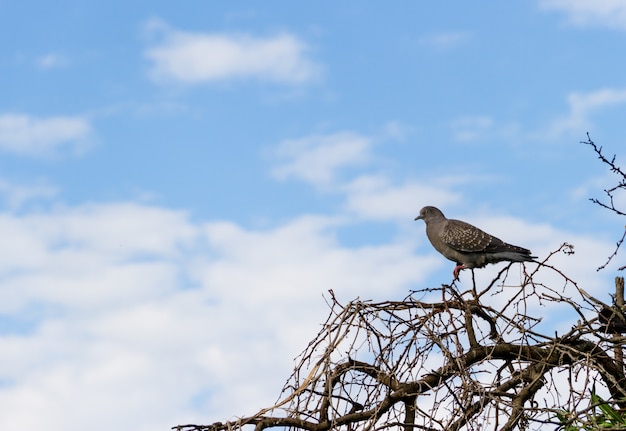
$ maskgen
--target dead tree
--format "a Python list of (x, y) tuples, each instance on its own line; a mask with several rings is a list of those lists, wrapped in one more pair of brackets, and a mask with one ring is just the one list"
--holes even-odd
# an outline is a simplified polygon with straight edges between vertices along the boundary
[[(576, 420), (588, 411), (591, 389), (616, 402), (617, 408), (626, 408), (626, 380), (622, 363), (615, 360), (616, 336), (600, 329), (608, 327), (596, 317), (602, 306), (564, 274), (550, 265), (550, 258), (557, 253), (573, 253), (572, 245), (564, 244), (540, 264), (510, 264), (486, 285), (474, 282), (465, 291), (459, 283), (414, 292), (402, 301), (373, 302), (357, 300), (342, 305), (330, 291), (329, 300), (330, 314), (322, 329), (296, 361), (296, 366), (277, 403), (253, 415), (207, 425), (177, 425), (177, 431), (211, 431), (277, 428), (312, 431), (341, 430), (492, 430), (539, 429), (548, 424), (562, 424)], [(542, 326), (542, 318), (534, 313), (541, 309), (576, 314), (578, 322), (561, 334)]]

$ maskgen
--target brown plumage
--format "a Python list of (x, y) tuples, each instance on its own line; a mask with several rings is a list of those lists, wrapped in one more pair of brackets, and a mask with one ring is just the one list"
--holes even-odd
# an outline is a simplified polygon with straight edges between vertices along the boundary
[(458, 279), (459, 271), (468, 268), (479, 268), (489, 264), (503, 261), (518, 262), (532, 261), (537, 257), (531, 256), (530, 250), (506, 243), (497, 238), (468, 223), (459, 220), (447, 219), (437, 207), (427, 206), (420, 210), (420, 214), (414, 220), (425, 220), (427, 237), (435, 249), (448, 259), (457, 263), (453, 272), (455, 279)]

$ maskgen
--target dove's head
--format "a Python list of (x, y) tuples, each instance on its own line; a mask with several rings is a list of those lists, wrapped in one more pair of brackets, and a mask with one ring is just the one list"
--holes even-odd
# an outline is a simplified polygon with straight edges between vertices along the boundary
[(419, 215), (414, 220), (423, 220), (427, 223), (432, 220), (436, 220), (445, 219), (445, 217), (441, 211), (437, 208), (432, 206), (424, 206), (420, 211)]

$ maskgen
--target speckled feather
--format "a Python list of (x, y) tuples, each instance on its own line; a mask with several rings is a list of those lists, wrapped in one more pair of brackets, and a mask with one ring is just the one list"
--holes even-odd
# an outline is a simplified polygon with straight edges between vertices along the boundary
[(489, 234), (470, 224), (459, 220), (447, 219), (440, 210), (434, 207), (428, 206), (423, 208), (416, 220), (423, 219), (426, 224), (426, 232), (429, 239), (434, 248), (447, 258), (457, 263), (454, 276), (458, 275), (458, 268), (478, 268), (490, 263), (505, 261), (518, 262), (531, 261), (535, 258), (528, 249), (506, 243), (498, 238)]
[(478, 252), (493, 253), (511, 251), (530, 255), (530, 251), (521, 247), (508, 244), (496, 237), (491, 235), (468, 223), (459, 220), (447, 219), (444, 227), (441, 232), (441, 238), (447, 245), (460, 252)]

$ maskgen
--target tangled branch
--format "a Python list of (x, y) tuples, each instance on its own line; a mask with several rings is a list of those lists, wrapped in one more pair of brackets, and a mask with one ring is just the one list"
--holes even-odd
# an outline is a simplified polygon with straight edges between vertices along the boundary
[[(505, 267), (488, 285), (481, 288), (474, 282), (469, 290), (463, 291), (455, 284), (413, 292), (402, 301), (372, 302), (357, 300), (342, 305), (330, 290), (330, 314), (322, 329), (297, 360), (297, 364), (277, 404), (254, 415), (223, 423), (219, 422), (208, 425), (179, 425), (173, 428), (179, 431), (230, 431), (253, 427), (258, 431), (269, 428), (316, 431), (337, 430), (448, 430), (496, 429), (503, 430), (538, 428), (547, 423), (559, 423), (556, 413), (583, 411), (587, 393), (592, 385), (602, 388), (615, 400), (626, 398), (626, 379), (622, 366), (610, 354), (614, 345), (609, 336), (598, 335), (598, 318), (585, 319), (580, 303), (588, 310), (598, 310), (598, 305), (583, 295), (583, 290), (546, 262), (554, 253), (528, 274), (524, 266), (517, 283), (513, 283), (512, 264)], [(547, 335), (540, 332), (540, 318), (529, 315), (529, 311), (546, 305), (574, 310), (580, 317), (578, 323), (563, 335)], [(563, 289), (551, 289), (542, 281), (544, 277), (562, 279)], [(565, 291), (581, 292), (582, 300), (575, 301), (564, 295)], [(557, 252), (571, 252), (571, 246), (564, 244)]]

